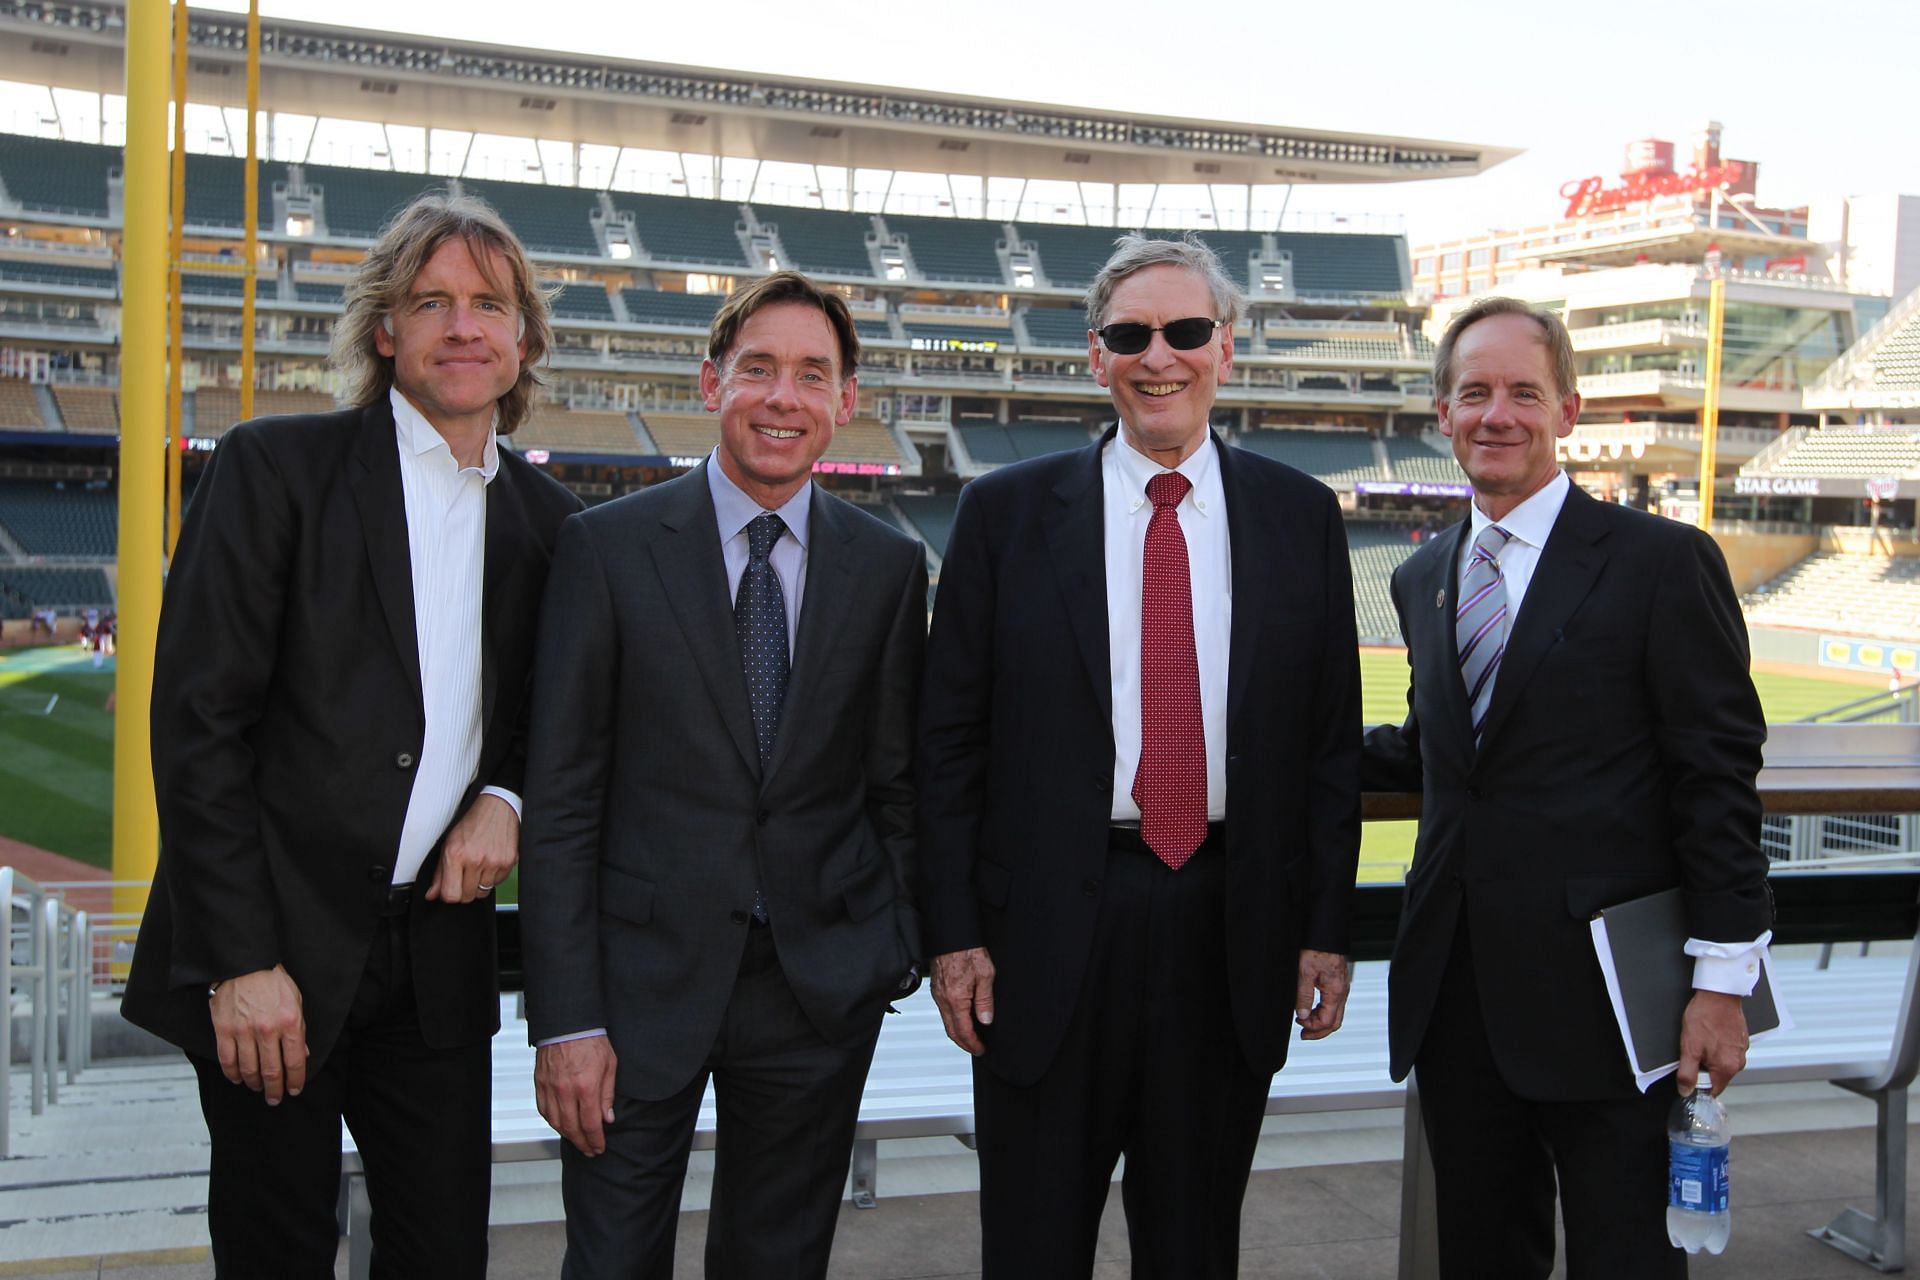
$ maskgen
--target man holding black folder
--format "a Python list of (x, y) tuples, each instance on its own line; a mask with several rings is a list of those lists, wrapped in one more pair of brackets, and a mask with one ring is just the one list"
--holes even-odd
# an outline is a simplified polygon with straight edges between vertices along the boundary
[(1747, 1032), (1739, 1001), (1757, 981), (1771, 915), (1755, 785), (1766, 727), (1751, 681), (1745, 627), (1721, 553), (1700, 530), (1591, 499), (1558, 468), (1554, 440), (1570, 433), (1580, 412), (1569, 338), (1559, 318), (1508, 298), (1486, 298), (1458, 314), (1436, 349), (1436, 412), (1475, 493), (1470, 519), (1428, 541), (1394, 575), (1392, 590), (1413, 668), (1407, 720), (1368, 733), (1362, 783), (1371, 790), (1423, 790), (1423, 816), (1390, 977), (1391, 1063), (1396, 1080), (1414, 1068), (1436, 1174), (1442, 1274), (1451, 1277), (1546, 1277), (1553, 1267), (1555, 1181), (1561, 1194), (1570, 1278), (1684, 1276), (1686, 1256), (1666, 1243), (1664, 1117), (1674, 1095), (1664, 1082), (1637, 1090), (1590, 938), (1595, 911), (1671, 887), (1682, 892), (1695, 991), (1683, 1014), (1677, 1088), (1686, 1093), (1705, 1069), (1718, 1093), (1745, 1064)]

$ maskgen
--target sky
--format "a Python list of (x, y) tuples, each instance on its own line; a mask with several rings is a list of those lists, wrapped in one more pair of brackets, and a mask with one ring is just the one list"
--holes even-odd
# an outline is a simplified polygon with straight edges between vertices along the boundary
[[(1848, 0), (1832, 6), (1777, 0), (1613, 0), (1597, 5), (1488, 0), (1291, 3), (1287, 0), (1079, 0), (966, 6), (857, 0), (723, 0), (723, 4), (607, 5), (601, 0), (542, 0), (536, 5), (480, 0), (445, 6), (373, 0), (260, 0), (263, 15), (349, 27), (467, 38), (500, 45), (1168, 115), (1522, 147), (1526, 153), (1471, 179), (1295, 188), (1293, 210), (1401, 216), (1413, 242), (1558, 218), (1562, 183), (1595, 174), (1614, 181), (1626, 142), (1650, 136), (1672, 140), (1681, 158), (1705, 120), (1721, 121), (1725, 156), (1758, 161), (1761, 203), (1793, 207), (1840, 195), (1920, 191), (1913, 67), (1920, 64), (1920, 5), (1911, 0)], [(195, 7), (245, 12), (245, 0), (196, 0)]]

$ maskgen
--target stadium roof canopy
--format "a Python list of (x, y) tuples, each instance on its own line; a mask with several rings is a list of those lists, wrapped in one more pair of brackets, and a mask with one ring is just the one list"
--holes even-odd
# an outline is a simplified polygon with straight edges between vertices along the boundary
[[(1377, 182), (1472, 175), (1519, 153), (1515, 149), (1397, 137), (1142, 115), (534, 51), (280, 20), (262, 20), (262, 104), (272, 111), (687, 153), (883, 170), (1116, 183), (1265, 185)], [(0, 77), (96, 93), (123, 92), (125, 12), (117, 6), (64, 3), (57, 5), (0, 4)], [(190, 97), (198, 103), (244, 107), (245, 20), (198, 13), (191, 24)]]

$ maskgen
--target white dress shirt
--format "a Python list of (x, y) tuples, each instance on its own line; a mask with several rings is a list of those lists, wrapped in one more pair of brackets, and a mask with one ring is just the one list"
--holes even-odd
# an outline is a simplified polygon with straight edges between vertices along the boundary
[[(1553, 479), (1496, 522), (1512, 537), (1496, 558), (1508, 599), (1509, 635), (1517, 624), (1522, 604), (1547, 541), (1566, 501), (1572, 483), (1564, 471), (1558, 471)], [(1689, 938), (1683, 950), (1695, 959), (1694, 988), (1742, 996), (1749, 995), (1757, 982), (1764, 948), (1771, 940), (1770, 929), (1749, 943), (1718, 943)], [(1495, 522), (1482, 510), (1477, 499), (1471, 507), (1470, 526), (1464, 535), (1458, 573), (1463, 590), (1468, 552), (1486, 526)]]
[[(813, 485), (809, 480), (775, 511), (788, 530), (773, 546), (768, 557), (781, 588), (787, 623), (790, 661), (793, 652), (807, 571), (810, 507)], [(721, 540), (721, 551), (727, 575), (727, 599), (731, 608), (751, 553), (747, 526), (766, 511), (724, 473), (716, 448), (707, 462), (707, 475)]]
[[(1145, 490), (1149, 479), (1168, 470), (1128, 445), (1123, 426), (1104, 448), (1102, 458), (1105, 565), (1115, 761), (1111, 820), (1137, 824), (1142, 816), (1131, 794), (1141, 751), (1141, 643), (1144, 540), (1154, 510)], [(1224, 493), (1215, 442), (1210, 438), (1176, 469), (1192, 486), (1176, 508), (1187, 549), (1207, 767), (1208, 821), (1220, 821), (1226, 816), (1226, 708), (1231, 626), (1231, 550)]]
[[(481, 745), (481, 658), (486, 506), (485, 489), (499, 471), (497, 443), (490, 431), (480, 467), (459, 467), (443, 437), (396, 388), (389, 392), (395, 423), (409, 546), (414, 613), (426, 726), (392, 874), (394, 885), (411, 884), (431, 850), (451, 824), (478, 768)], [(520, 798), (505, 789), (487, 786), (483, 792), (501, 797), (520, 814)]]

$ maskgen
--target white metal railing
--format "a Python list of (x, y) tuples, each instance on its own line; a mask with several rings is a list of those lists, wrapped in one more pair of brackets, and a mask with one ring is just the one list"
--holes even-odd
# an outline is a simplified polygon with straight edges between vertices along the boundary
[(1575, 352), (1639, 345), (1672, 345), (1678, 340), (1705, 340), (1705, 327), (1696, 322), (1667, 319), (1653, 319), (1635, 322), (1610, 323), (1569, 330), (1569, 337)]
[[(0, 948), (0, 989), (6, 993), (7, 1006), (0, 1030), (0, 1159), (9, 1156), (15, 997), (26, 999), (31, 1113), (40, 1115), (48, 1103), (57, 1101), (62, 1056), (68, 1083), (75, 1081), (90, 1056), (90, 1012), (88, 995), (94, 970), (91, 953), (92, 924), (87, 912), (75, 910), (51, 885), (40, 885), (11, 867), (0, 867), (0, 905), (6, 912), (6, 940)], [(60, 1035), (64, 1009), (65, 1037)]]
[(1741, 470), (1742, 474), (1758, 474), (1763, 473), (1795, 450), (1812, 429), (1804, 426), (1795, 426), (1788, 429), (1742, 465)]

